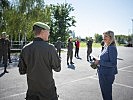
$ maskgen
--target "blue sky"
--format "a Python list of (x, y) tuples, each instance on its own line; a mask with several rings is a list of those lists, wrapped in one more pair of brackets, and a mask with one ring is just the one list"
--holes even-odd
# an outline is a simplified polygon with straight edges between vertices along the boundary
[(132, 33), (132, 28), (133, 10), (133, 0), (44, 0), (46, 4), (51, 4), (64, 3), (66, 2), (72, 4), (75, 10), (70, 14), (76, 17), (75, 20), (77, 21), (76, 26), (77, 27), (71, 27), (71, 29), (75, 31), (77, 37), (78, 36), (84, 37), (89, 36), (94, 36), (95, 33), (101, 34), (106, 31), (111, 30), (115, 32), (115, 34), (121, 34), (128, 35)]

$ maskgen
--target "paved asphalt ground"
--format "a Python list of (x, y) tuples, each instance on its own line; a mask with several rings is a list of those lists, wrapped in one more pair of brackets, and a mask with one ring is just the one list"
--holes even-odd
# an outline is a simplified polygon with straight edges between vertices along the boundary
[[(77, 59), (74, 57), (73, 59), (74, 65), (67, 66), (66, 61), (66, 52), (62, 52), (62, 68), (61, 72), (54, 72), (54, 78), (56, 83), (57, 89), (57, 91), (61, 100), (102, 100), (101, 92), (99, 86), (98, 79), (96, 74), (96, 70), (92, 69), (86, 59), (86, 48), (80, 48), (79, 53), (81, 59)], [(133, 48), (131, 47), (118, 47), (118, 69), (119, 74), (116, 75), (116, 77), (115, 81), (113, 85), (113, 100), (133, 100), (133, 53)], [(27, 90), (26, 77), (25, 75), (20, 76), (18, 71), (17, 64), (17, 59), (13, 59), (13, 63), (9, 64), (8, 71), (10, 72), (6, 74), (1, 73), (4, 71), (2, 65), (0, 65), (0, 100), (24, 100), (26, 91)], [(93, 48), (93, 52), (92, 55), (97, 56), (100, 52), (101, 48)]]

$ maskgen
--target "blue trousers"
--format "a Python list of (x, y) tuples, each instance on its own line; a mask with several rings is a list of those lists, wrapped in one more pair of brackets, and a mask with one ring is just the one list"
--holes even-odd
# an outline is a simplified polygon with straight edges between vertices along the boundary
[(112, 100), (112, 85), (114, 81), (115, 77), (115, 75), (107, 75), (99, 74), (99, 82), (102, 94), (103, 100)]

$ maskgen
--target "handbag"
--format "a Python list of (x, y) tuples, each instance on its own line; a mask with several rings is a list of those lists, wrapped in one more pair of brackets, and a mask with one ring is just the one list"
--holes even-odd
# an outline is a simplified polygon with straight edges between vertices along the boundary
[(96, 69), (99, 67), (93, 62), (92, 61), (90, 65), (92, 67), (90, 68)]
[(97, 60), (93, 57), (89, 57), (91, 58), (90, 64), (91, 68), (96, 69), (98, 68), (97, 64), (95, 64), (95, 60)]

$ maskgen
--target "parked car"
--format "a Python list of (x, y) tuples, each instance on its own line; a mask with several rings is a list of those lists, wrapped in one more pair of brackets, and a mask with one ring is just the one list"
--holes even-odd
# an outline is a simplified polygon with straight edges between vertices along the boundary
[(130, 41), (126, 43), (125, 46), (126, 47), (133, 47), (133, 42), (131, 41)]

